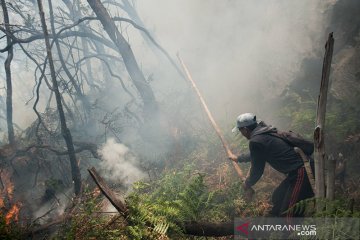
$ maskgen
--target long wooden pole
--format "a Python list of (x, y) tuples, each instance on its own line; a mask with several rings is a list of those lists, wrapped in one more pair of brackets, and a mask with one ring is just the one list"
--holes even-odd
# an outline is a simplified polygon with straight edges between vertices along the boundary
[[(188, 69), (185, 64), (181, 58), (178, 53), (177, 57), (178, 57), (186, 76), (199, 98), (203, 108), (209, 119), (212, 125), (220, 139), (225, 150), (228, 155), (232, 153), (221, 131), (208, 108), (206, 103), (195, 83)], [(232, 163), (238, 175), (243, 182), (245, 178), (242, 171), (238, 164), (236, 162), (232, 161)]]

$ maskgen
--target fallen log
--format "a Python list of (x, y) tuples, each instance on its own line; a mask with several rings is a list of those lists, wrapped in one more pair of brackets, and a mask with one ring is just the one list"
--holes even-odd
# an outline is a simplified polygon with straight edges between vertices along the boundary
[(111, 203), (116, 209), (119, 213), (125, 217), (128, 215), (128, 210), (126, 206), (115, 194), (110, 188), (101, 176), (99, 175), (94, 167), (93, 167), (89, 169), (88, 170), (91, 176), (101, 191), (105, 196)]
[(194, 222), (188, 222), (183, 225), (184, 227), (184, 234), (189, 235), (198, 236), (202, 236), (217, 237), (234, 235), (234, 222), (214, 223), (210, 223), (200, 222), (202, 223)]

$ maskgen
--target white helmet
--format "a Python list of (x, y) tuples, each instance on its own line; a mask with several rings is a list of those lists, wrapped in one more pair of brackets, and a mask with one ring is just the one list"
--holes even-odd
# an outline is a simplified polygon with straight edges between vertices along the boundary
[(255, 115), (251, 113), (246, 113), (239, 115), (237, 118), (236, 125), (232, 130), (233, 134), (234, 133), (239, 131), (239, 128), (250, 126), (258, 122), (256, 120), (256, 115)]

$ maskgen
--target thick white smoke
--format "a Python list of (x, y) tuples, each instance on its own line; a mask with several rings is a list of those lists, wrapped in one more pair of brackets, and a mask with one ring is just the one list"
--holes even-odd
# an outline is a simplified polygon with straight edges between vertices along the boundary
[(112, 138), (109, 138), (106, 142), (100, 149), (98, 152), (102, 157), (101, 168), (107, 172), (106, 176), (115, 182), (121, 182), (121, 184), (127, 187), (131, 185), (134, 182), (142, 179), (146, 176), (136, 165), (136, 159), (133, 155), (129, 154), (129, 148), (122, 144), (118, 143)]

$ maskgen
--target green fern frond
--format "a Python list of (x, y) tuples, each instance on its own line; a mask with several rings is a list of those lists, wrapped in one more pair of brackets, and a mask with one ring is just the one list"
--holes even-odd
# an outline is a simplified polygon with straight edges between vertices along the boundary
[(165, 235), (168, 229), (170, 224), (166, 222), (160, 222), (156, 224), (154, 228), (154, 231), (160, 234), (161, 235)]

